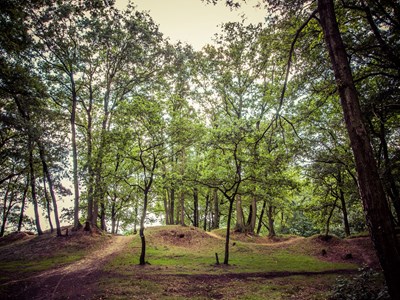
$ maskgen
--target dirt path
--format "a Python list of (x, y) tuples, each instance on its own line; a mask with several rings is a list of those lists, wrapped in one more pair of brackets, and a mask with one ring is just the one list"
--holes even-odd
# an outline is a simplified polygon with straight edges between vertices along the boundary
[(65, 266), (45, 271), (37, 275), (19, 280), (8, 282), (7, 285), (13, 285), (13, 289), (18, 293), (13, 293), (12, 299), (33, 299), (37, 300), (42, 299), (85, 299), (92, 294), (91, 285), (97, 282), (103, 272), (102, 269), (107, 262), (113, 258), (119, 253), (128, 247), (129, 242), (132, 240), (132, 236), (115, 236), (102, 247), (80, 260)]

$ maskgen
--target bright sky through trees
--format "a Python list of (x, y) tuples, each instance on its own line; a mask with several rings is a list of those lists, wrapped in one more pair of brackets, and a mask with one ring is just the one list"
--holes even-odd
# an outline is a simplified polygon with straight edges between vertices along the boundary
[[(139, 11), (148, 11), (151, 16), (160, 27), (160, 31), (173, 42), (181, 41), (191, 44), (195, 50), (199, 50), (205, 45), (212, 42), (213, 36), (221, 30), (217, 27), (222, 23), (229, 22), (241, 21), (243, 15), (248, 23), (255, 23), (264, 22), (265, 12), (263, 9), (256, 7), (258, 0), (250, 0), (243, 3), (241, 8), (236, 10), (230, 10), (221, 2), (214, 6), (203, 2), (200, 0), (135, 0), (134, 2)], [(116, 0), (116, 7), (123, 9), (127, 6), (128, 0)]]

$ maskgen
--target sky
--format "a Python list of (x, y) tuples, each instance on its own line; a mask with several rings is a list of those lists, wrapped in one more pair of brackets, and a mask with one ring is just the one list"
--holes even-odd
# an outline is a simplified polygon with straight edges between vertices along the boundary
[[(147, 11), (154, 21), (158, 25), (161, 32), (173, 42), (181, 41), (192, 45), (195, 50), (199, 50), (208, 43), (212, 43), (213, 36), (220, 31), (218, 26), (222, 23), (242, 20), (242, 15), (245, 15), (247, 23), (255, 23), (264, 22), (266, 11), (255, 6), (261, 1), (257, 0), (248, 0), (242, 3), (241, 8), (232, 10), (224, 5), (225, 0), (221, 0), (217, 5), (207, 4), (200, 0), (132, 0), (139, 11)], [(120, 10), (125, 8), (129, 0), (116, 0), (116, 5)]]

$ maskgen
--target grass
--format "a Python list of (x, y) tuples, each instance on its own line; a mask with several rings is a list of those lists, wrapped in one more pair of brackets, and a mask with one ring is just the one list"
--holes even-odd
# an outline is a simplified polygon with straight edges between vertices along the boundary
[[(93, 294), (93, 299), (165, 299), (169, 300), (194, 299), (246, 299), (250, 300), (267, 299), (327, 299), (331, 289), (335, 282), (337, 274), (323, 273), (325, 271), (352, 270), (358, 267), (354, 264), (321, 260), (320, 247), (328, 247), (317, 239), (283, 239), (278, 242), (262, 238), (255, 238), (233, 235), (231, 240), (229, 266), (215, 265), (215, 252), (219, 255), (220, 263), (224, 258), (224, 240), (210, 236), (201, 230), (189, 227), (170, 226), (145, 229), (147, 246), (146, 259), (150, 264), (143, 266), (138, 266), (141, 247), (140, 237), (135, 235), (128, 246), (108, 260), (96, 274), (95, 279), (86, 286)], [(0, 261), (0, 268), (5, 274), (1, 279), (9, 275), (14, 277), (28, 273), (41, 271), (79, 260), (86, 255), (113, 239), (101, 238), (93, 245), (91, 240), (85, 240), (90, 247), (76, 247), (83, 242), (77, 239), (76, 243), (68, 242), (68, 247), (58, 247), (56, 251), (49, 251), (45, 257), (37, 256), (31, 259), (8, 260)], [(315, 274), (304, 274), (304, 272), (323, 272)]]
[(83, 258), (85, 252), (81, 251), (79, 251), (72, 253), (60, 253), (55, 256), (45, 258), (38, 260), (37, 259), (33, 260), (18, 260), (4, 261), (0, 262), (0, 269), (6, 272), (37, 272), (42, 271), (77, 261)]
[[(358, 265), (347, 263), (338, 263), (323, 261), (311, 254), (304, 253), (312, 249), (303, 248), (311, 246), (308, 242), (300, 246), (294, 245), (280, 247), (273, 244), (269, 246), (232, 239), (230, 247), (230, 266), (215, 266), (215, 253), (219, 254), (220, 263), (224, 257), (224, 240), (202, 235), (196, 229), (184, 228), (177, 226), (159, 228), (152, 228), (145, 231), (147, 244), (146, 259), (150, 265), (138, 266), (141, 245), (139, 236), (134, 237), (128, 249), (107, 264), (104, 269), (110, 275), (101, 284), (101, 290), (100, 297), (106, 299), (165, 299), (169, 300), (194, 299), (241, 299), (254, 300), (269, 299), (273, 300), (293, 298), (300, 299), (327, 299), (331, 288), (334, 284), (337, 276), (333, 274), (320, 274), (316, 276), (296, 275), (297, 271), (318, 272), (348, 269), (356, 269)], [(294, 272), (292, 276), (265, 277), (262, 275), (274, 272)], [(186, 238), (179, 238), (183, 233)]]
[[(195, 274), (212, 273), (219, 274), (223, 273), (248, 272), (278, 272), (282, 271), (291, 272), (299, 272), (303, 271), (318, 272), (330, 270), (351, 269), (357, 269), (356, 265), (348, 263), (334, 263), (321, 260), (314, 256), (298, 253), (294, 250), (283, 248), (279, 248), (233, 241), (230, 248), (230, 268), (221, 268), (215, 267), (215, 253), (218, 253), (220, 262), (222, 262), (224, 257), (224, 241), (212, 238), (206, 239), (207, 247), (198, 247), (185, 244), (183, 245), (174, 245), (173, 241), (167, 244), (158, 235), (159, 229), (146, 231), (147, 246), (146, 253), (146, 260), (154, 267), (159, 267), (158, 273), (181, 274)], [(108, 265), (106, 270), (119, 269), (138, 263), (138, 258), (140, 254), (140, 239), (137, 237), (133, 239), (130, 251), (123, 253)]]

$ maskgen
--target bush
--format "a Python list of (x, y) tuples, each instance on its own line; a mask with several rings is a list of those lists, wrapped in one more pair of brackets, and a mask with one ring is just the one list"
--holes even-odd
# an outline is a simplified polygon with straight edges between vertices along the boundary
[(332, 293), (331, 300), (386, 300), (390, 299), (387, 289), (382, 278), (382, 275), (373, 270), (369, 268), (363, 268), (359, 270), (359, 274), (352, 278), (347, 278), (339, 277), (337, 280)]

